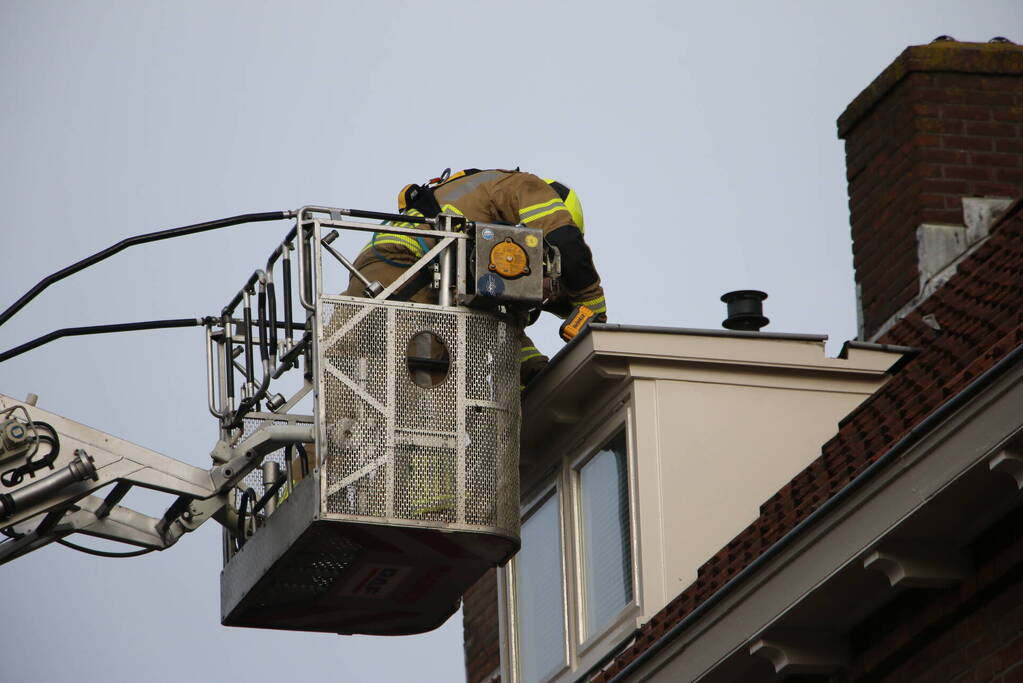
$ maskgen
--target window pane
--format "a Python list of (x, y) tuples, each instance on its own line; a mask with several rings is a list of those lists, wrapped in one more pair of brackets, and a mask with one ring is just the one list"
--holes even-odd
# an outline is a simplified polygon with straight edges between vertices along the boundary
[(624, 429), (580, 469), (580, 503), (582, 528), (583, 588), (586, 638), (595, 635), (613, 619), (633, 599), (633, 585), (627, 476), (627, 462), (625, 434)]
[(556, 492), (523, 524), (521, 533), (522, 547), (515, 559), (518, 629), (517, 639), (522, 683), (535, 683), (564, 663), (564, 598), (561, 569), (561, 537), (558, 496)]

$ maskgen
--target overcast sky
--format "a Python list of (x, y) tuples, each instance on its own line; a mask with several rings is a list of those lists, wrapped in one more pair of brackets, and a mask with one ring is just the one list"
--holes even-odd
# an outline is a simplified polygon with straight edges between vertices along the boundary
[[(848, 103), (908, 45), (926, 43), (941, 33), (981, 42), (999, 34), (1023, 41), (1023, 4), (1016, 0), (929, 1), (567, 2), (88, 1), (0, 0), (0, 309), (45, 275), (130, 235), (248, 212), (296, 208), (307, 203), (391, 211), (398, 188), (454, 167), (521, 167), (575, 186), (585, 205), (587, 236), (606, 287), (611, 322), (717, 328), (725, 314), (719, 295), (739, 287), (764, 289), (771, 332), (828, 333), (831, 353), (856, 332), (843, 150), (834, 121)], [(460, 614), (431, 635), (388, 639), (234, 629), (219, 626), (220, 530), (210, 523), (166, 552), (125, 560), (104, 560), (52, 546), (0, 568), (5, 623), (0, 641), (0, 680), (20, 682), (225, 681), (451, 681), (463, 678)], [(44, 408), (205, 468), (217, 427), (206, 411), (201, 332), (195, 329), (63, 340), (0, 365), (0, 392), (20, 398), (34, 391)], [(284, 222), (241, 227), (132, 249), (49, 290), (0, 330), (2, 350), (63, 326), (198, 316), (217, 313), (288, 229)], [(534, 337), (549, 354), (561, 345), (549, 320)]]

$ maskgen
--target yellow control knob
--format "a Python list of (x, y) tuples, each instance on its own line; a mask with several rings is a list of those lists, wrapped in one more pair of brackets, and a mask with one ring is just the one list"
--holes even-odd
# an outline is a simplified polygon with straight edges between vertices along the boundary
[(489, 270), (497, 273), (505, 278), (512, 279), (529, 273), (528, 260), (526, 253), (522, 247), (517, 244), (509, 237), (491, 249)]

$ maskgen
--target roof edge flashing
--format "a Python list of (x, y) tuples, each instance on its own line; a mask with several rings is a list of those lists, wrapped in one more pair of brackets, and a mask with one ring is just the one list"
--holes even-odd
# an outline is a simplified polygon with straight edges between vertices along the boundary
[(617, 323), (591, 323), (585, 327), (581, 333), (561, 347), (543, 370), (535, 376), (523, 390), (522, 399), (525, 404), (546, 382), (547, 378), (557, 370), (580, 344), (585, 344), (593, 332), (613, 332), (648, 333), (692, 336), (697, 337), (715, 337), (739, 339), (754, 339), (796, 341), (823, 343), (828, 340), (828, 335), (816, 334), (784, 333), (740, 331), (721, 329), (692, 328), (625, 324)]
[(608, 323), (593, 323), (587, 327), (596, 330), (638, 332), (647, 332), (696, 336), (709, 336), (735, 338), (768, 339), (823, 342), (828, 340), (828, 335), (814, 334), (764, 332), (706, 328), (695, 328)]

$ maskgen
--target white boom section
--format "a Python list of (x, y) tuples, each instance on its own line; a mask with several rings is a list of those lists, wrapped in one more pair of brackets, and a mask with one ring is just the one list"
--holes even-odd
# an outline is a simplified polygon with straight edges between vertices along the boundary
[[(147, 548), (165, 549), (213, 516), (226, 525), (228, 492), (262, 461), (264, 455), (289, 444), (314, 442), (312, 425), (267, 425), (235, 445), (220, 442), (216, 448), (218, 465), (208, 469), (199, 468), (4, 395), (0, 394), (0, 421), (17, 432), (20, 424), (29, 435), (18, 448), (9, 440), (0, 440), (0, 471), (6, 479), (0, 487), (0, 528), (10, 540), (0, 543), (0, 564), (76, 532)], [(161, 519), (150, 517), (118, 504), (133, 486), (165, 492), (177, 496)], [(47, 424), (59, 439), (39, 438)], [(104, 498), (91, 494), (112, 484), (113, 488)], [(30, 463), (48, 459), (48, 464), (32, 468)], [(16, 470), (25, 470), (19, 478)]]

